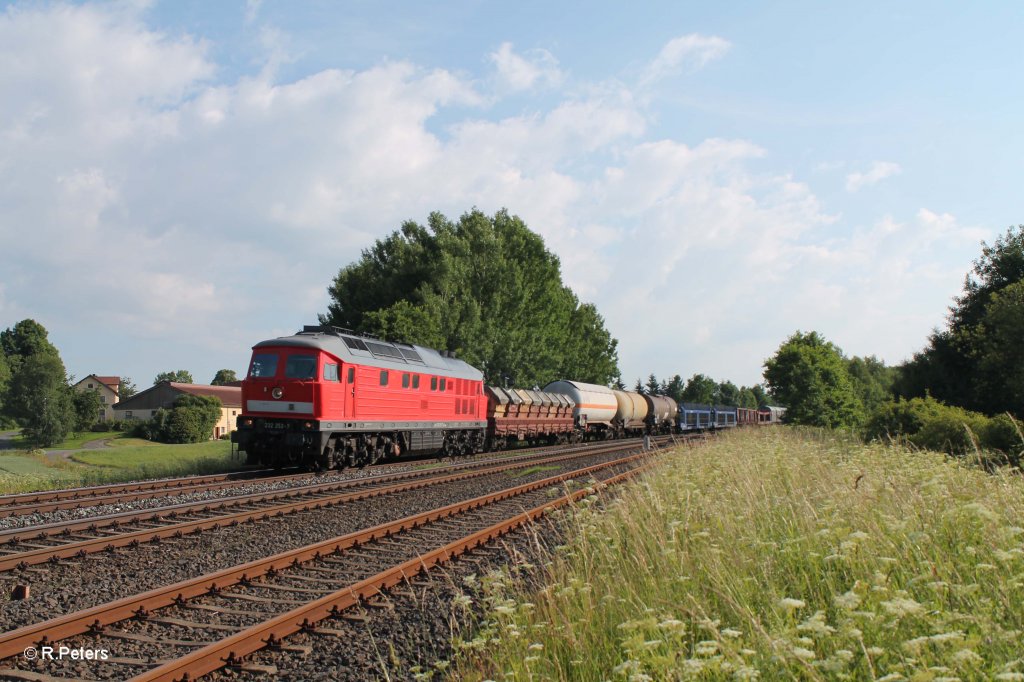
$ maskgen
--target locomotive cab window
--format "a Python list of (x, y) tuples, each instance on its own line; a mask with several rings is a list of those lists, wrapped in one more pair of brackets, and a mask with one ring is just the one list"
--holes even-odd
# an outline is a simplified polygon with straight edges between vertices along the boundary
[(339, 381), (338, 365), (333, 363), (324, 363), (323, 378), (326, 381)]
[(292, 355), (287, 359), (285, 369), (285, 377), (292, 379), (313, 379), (316, 375), (317, 357), (308, 355)]
[(380, 386), (388, 386), (388, 371), (383, 369), (380, 373)]
[(268, 378), (275, 376), (278, 360), (278, 355), (270, 353), (260, 353), (253, 356), (250, 368), (249, 378)]

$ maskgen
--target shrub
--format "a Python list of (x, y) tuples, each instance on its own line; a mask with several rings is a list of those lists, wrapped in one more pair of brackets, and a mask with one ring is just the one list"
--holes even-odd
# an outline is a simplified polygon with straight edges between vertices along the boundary
[(873, 413), (866, 425), (865, 434), (866, 440), (902, 440), (921, 448), (939, 451), (955, 456), (980, 455), (985, 451), (1002, 455), (996, 457), (982, 456), (986, 462), (1019, 464), (1023, 445), (1020, 430), (1010, 417), (1003, 415), (993, 418), (955, 406), (949, 406), (927, 395), (925, 398), (901, 399), (887, 403)]

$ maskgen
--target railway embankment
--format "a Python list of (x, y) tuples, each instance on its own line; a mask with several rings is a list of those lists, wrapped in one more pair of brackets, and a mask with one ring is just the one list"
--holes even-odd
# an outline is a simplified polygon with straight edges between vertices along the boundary
[(786, 428), (740, 430), (665, 459), (654, 474), (621, 489), (608, 501), (585, 500), (563, 516), (563, 544), (531, 560), (538, 566), (525, 578), (502, 569), (454, 581), (452, 602), (483, 615), (454, 643), (455, 661), (413, 671), (422, 678), (483, 679), (871, 679), (1024, 680), (1020, 643), (1024, 638), (1024, 482), (1016, 473), (989, 473), (936, 453), (862, 444), (836, 436), (803, 434)]

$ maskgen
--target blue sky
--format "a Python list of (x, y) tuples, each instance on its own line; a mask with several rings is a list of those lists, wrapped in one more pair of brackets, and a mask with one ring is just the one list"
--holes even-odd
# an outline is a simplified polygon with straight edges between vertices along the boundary
[(202, 382), (224, 367), (243, 371), (252, 343), (301, 328), (327, 308), (326, 288), (339, 268), (408, 218), (423, 221), (432, 209), (455, 217), (475, 205), (489, 212), (505, 207), (524, 218), (562, 260), (565, 279), (584, 300), (595, 302), (620, 344), (620, 365), (629, 384), (638, 376), (704, 373), (746, 385), (760, 380), (761, 364), (793, 330), (818, 330), (850, 354), (875, 354), (892, 364), (908, 358), (942, 320), (980, 246), (1022, 219), (1021, 51), (1024, 6), (1019, 3), (584, 3), (264, 2), (1, 3), (0, 9), (0, 329), (30, 316), (47, 326), (72, 374), (126, 374), (144, 388), (160, 370), (187, 368)]

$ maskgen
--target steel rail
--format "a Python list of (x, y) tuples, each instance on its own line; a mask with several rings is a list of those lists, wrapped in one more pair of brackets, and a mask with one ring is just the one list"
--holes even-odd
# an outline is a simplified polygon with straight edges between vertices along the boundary
[(604, 454), (623, 448), (621, 444), (603, 443), (595, 447), (563, 455), (540, 455), (461, 473), (450, 473), (394, 484), (279, 504), (255, 510), (248, 510), (170, 524), (159, 528), (148, 528), (110, 536), (105, 536), (0, 556), (0, 573), (64, 559), (82, 557), (88, 554), (170, 538), (211, 529), (264, 520), (296, 512), (316, 510), (351, 502), (496, 474), (507, 470)]
[[(591, 493), (588, 488), (568, 494), (469, 535), (323, 597), (173, 660), (131, 678), (135, 682), (164, 682), (194, 680), (212, 671), (241, 662), (244, 657), (263, 648), (277, 646), (287, 637), (297, 632), (312, 630), (316, 624), (429, 570), (488, 543), (545, 514)], [(590, 487), (605, 487), (626, 480), (647, 469), (654, 463), (614, 476)]]
[(189, 599), (218, 592), (232, 585), (243, 583), (355, 547), (467, 511), (478, 509), (486, 505), (554, 485), (604, 469), (649, 458), (650, 453), (641, 453), (560, 474), (424, 512), (317, 543), (249, 562), (46, 621), (26, 626), (0, 635), (0, 660), (20, 654), (27, 646), (42, 646), (88, 632), (100, 632), (103, 627), (133, 617), (145, 617), (153, 610), (183, 603)]

